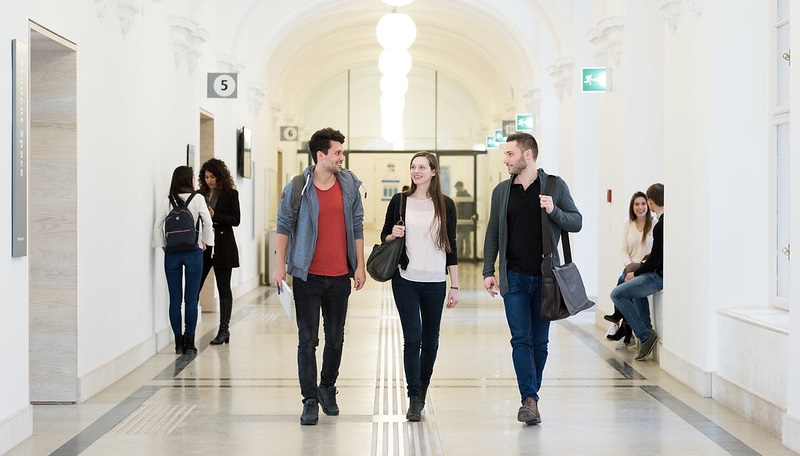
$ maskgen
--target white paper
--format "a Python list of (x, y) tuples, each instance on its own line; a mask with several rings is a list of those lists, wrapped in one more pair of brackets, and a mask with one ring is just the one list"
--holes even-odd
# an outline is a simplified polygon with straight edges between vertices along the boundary
[(290, 321), (294, 320), (293, 319), (292, 304), (292, 290), (288, 285), (285, 280), (283, 280), (279, 289), (278, 290), (278, 296), (282, 306), (286, 314)]

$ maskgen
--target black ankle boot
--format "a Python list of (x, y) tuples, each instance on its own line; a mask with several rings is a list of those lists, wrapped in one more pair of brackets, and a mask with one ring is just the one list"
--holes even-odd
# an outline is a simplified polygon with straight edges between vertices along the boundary
[(197, 354), (198, 351), (195, 345), (195, 334), (184, 334), (184, 354)]
[(608, 340), (618, 341), (623, 338), (626, 334), (624, 329), (625, 323), (622, 323), (614, 334), (606, 336)]
[(615, 305), (614, 309), (614, 313), (610, 315), (605, 315), (604, 318), (607, 321), (614, 323), (616, 323), (623, 319), (623, 316), (619, 310)]
[(175, 338), (175, 350), (176, 354), (183, 354), (184, 352), (185, 347), (184, 336), (176, 333)]
[(227, 323), (222, 323), (215, 338), (210, 341), (210, 345), (219, 345), (229, 343), (230, 338), (230, 334)]
[(625, 322), (624, 321), (621, 330), (624, 330), (624, 342), (626, 345), (630, 345), (631, 343), (632, 338), (633, 334), (631, 326)]

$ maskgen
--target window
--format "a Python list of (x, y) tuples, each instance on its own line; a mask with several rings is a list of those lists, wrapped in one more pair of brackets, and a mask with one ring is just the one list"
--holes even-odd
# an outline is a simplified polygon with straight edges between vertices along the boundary
[(791, 53), (789, 46), (790, 27), (789, 20), (789, 8), (790, 0), (775, 0), (774, 45), (774, 102), (772, 111), (773, 139), (773, 178), (774, 186), (772, 190), (774, 205), (774, 276), (772, 297), (771, 301), (773, 306), (788, 310), (790, 291), (790, 273), (791, 245), (789, 236), (791, 208), (791, 191), (789, 167), (790, 163), (790, 144), (789, 111), (790, 83), (789, 57)]

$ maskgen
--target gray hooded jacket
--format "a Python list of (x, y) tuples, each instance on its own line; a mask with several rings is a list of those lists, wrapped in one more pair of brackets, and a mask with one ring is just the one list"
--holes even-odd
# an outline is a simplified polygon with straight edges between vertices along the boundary
[[(281, 197), (277, 223), (277, 233), (290, 237), (286, 256), (287, 273), (302, 280), (306, 280), (316, 246), (318, 230), (319, 202), (312, 174), (316, 165), (312, 165), (303, 170), (304, 186), (301, 195), (301, 202), (296, 222), (293, 217), (292, 203), (293, 182), (291, 179), (284, 189)], [(359, 189), (361, 182), (350, 170), (343, 169), (335, 175), (342, 189), (345, 227), (347, 242), (348, 275), (353, 278), (357, 263), (355, 240), (364, 238), (363, 227), (364, 212)]]

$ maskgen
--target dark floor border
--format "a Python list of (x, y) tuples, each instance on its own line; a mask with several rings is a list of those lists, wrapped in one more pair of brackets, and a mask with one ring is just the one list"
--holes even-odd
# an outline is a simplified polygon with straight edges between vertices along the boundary
[[(88, 426), (67, 442), (50, 454), (50, 456), (77, 456), (87, 449), (133, 412), (158, 391), (168, 386), (146, 385), (137, 390)], [(264, 287), (264, 290), (245, 302), (239, 304), (239, 310), (232, 315), (231, 324), (240, 321), (253, 311), (252, 305), (262, 305), (273, 291)], [(154, 380), (174, 379), (195, 359), (196, 355), (179, 355), (176, 360), (155, 377)], [(207, 348), (208, 344), (215, 334), (215, 329), (205, 334), (198, 343), (201, 351)]]
[(736, 456), (760, 456), (760, 454), (688, 405), (658, 386), (648, 385), (640, 388), (650, 395), (704, 435), (730, 454)]
[(608, 348), (597, 340), (595, 336), (579, 326), (567, 320), (561, 320), (556, 323), (574, 334), (590, 348), (612, 368), (625, 378), (631, 380), (646, 380), (646, 377), (640, 373), (629, 364), (618, 357)]

